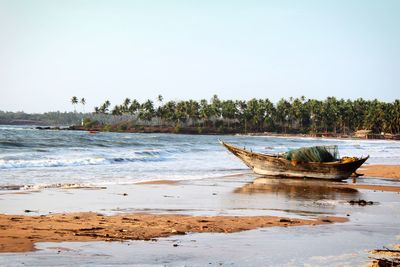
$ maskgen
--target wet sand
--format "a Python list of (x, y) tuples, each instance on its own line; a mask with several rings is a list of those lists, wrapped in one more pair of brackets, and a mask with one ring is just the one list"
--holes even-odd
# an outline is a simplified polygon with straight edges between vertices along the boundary
[(271, 177), (269, 178), (258, 178), (251, 182), (239, 188), (235, 189), (234, 193), (283, 193), (292, 198), (309, 198), (322, 199), (332, 198), (336, 195), (354, 195), (358, 193), (358, 189), (389, 192), (400, 192), (400, 186), (376, 184), (364, 183), (366, 182), (358, 183), (352, 183), (351, 181), (345, 182), (336, 182), (317, 180), (289, 179), (279, 179)]
[(135, 214), (125, 214), (110, 216), (106, 216), (96, 213), (70, 213), (62, 214), (32, 216), (0, 215), (0, 252), (25, 252), (34, 250), (34, 243), (39, 242), (84, 241), (110, 241), (133, 240), (147, 240), (174, 235), (183, 235), (189, 232), (229, 233), (265, 227), (283, 227), (309, 225), (330, 224), (336, 222), (346, 222), (348, 218), (336, 217), (320, 217), (313, 220), (295, 219), (284, 218), (275, 216), (195, 216), (173, 215)]
[(371, 267), (392, 266), (400, 266), (400, 244), (397, 244), (393, 245), (393, 248), (377, 249), (369, 251), (369, 252), (372, 256), (369, 257), (372, 259)]
[[(190, 233), (202, 233), (205, 237), (205, 247), (213, 246), (213, 237), (209, 237), (206, 233), (233, 233), (224, 237), (229, 243), (228, 249), (236, 247), (240, 242), (234, 238), (238, 234), (249, 237), (247, 242), (240, 245), (240, 249), (249, 250), (244, 254), (250, 254), (262, 244), (268, 250), (274, 249), (265, 244), (265, 239), (277, 242), (287, 233), (288, 238), (297, 240), (297, 230), (306, 233), (304, 239), (299, 239), (300, 244), (308, 244), (312, 237), (329, 233), (333, 235), (328, 240), (341, 239), (340, 234), (343, 229), (348, 229), (343, 235), (355, 235), (358, 239), (345, 251), (352, 252), (361, 248), (366, 251), (386, 245), (387, 241), (399, 234), (396, 222), (398, 221), (398, 194), (400, 187), (397, 180), (379, 179), (399, 177), (400, 166), (372, 165), (367, 168), (379, 173), (372, 175), (360, 170), (364, 175), (353, 184), (351, 179), (341, 182), (315, 180), (259, 178), (254, 174), (188, 181), (178, 181), (160, 180), (127, 185), (117, 185), (89, 190), (78, 188), (71, 190), (67, 187), (48, 188), (32, 191), (15, 190), (3, 191), (1, 195), (0, 218), (0, 252), (22, 252), (35, 251), (37, 242), (55, 242), (72, 241), (76, 242), (136, 240), (159, 240), (155, 242), (135, 243), (136, 246), (150, 246), (165, 242), (157, 238), (173, 236), (174, 240), (183, 238)], [(204, 264), (202, 257), (195, 258), (197, 251), (193, 254), (174, 254), (176, 258), (186, 262), (189, 255), (194, 262)], [(379, 204), (363, 207), (349, 204), (349, 200), (365, 199)], [(335, 255), (337, 249), (336, 242), (327, 243), (326, 255)], [(363, 230), (369, 233), (382, 231), (381, 236), (368, 235), (368, 239), (363, 239)], [(368, 261), (368, 256), (363, 253), (354, 262), (359, 263), (361, 258)], [(152, 261), (152, 255), (144, 254), (144, 262)], [(272, 235), (263, 232), (263, 228), (268, 228), (276, 234)], [(9, 254), (7, 259), (18, 259), (18, 254)], [(221, 259), (221, 253), (213, 252), (214, 259)], [(171, 251), (166, 250), (165, 257), (169, 259)], [(35, 258), (36, 252), (24, 260)], [(265, 257), (270, 258), (266, 254), (259, 262), (265, 262)], [(293, 251), (292, 259), (299, 256)], [(242, 260), (231, 254), (232, 259)], [(289, 226), (305, 226), (295, 229)], [(309, 256), (308, 261), (317, 260)], [(281, 259), (280, 263), (286, 263), (285, 259)], [(313, 252), (318, 255), (319, 248)], [(393, 171), (391, 177), (385, 177)], [(127, 255), (131, 255), (132, 251), (127, 251)], [(285, 232), (291, 229), (295, 232)], [(317, 227), (311, 225), (325, 225)], [(247, 243), (255, 245), (249, 247)], [(273, 254), (271, 260), (275, 262)], [(343, 224), (334, 224), (347, 221)]]
[(360, 168), (357, 172), (363, 174), (367, 177), (379, 177), (383, 178), (400, 179), (400, 165), (365, 165)]
[(180, 181), (172, 180), (155, 180), (153, 181), (147, 181), (135, 183), (136, 184), (162, 184), (167, 185), (176, 184)]
[(400, 192), (400, 186), (389, 186), (385, 185), (367, 184), (344, 184), (346, 185), (341, 184), (340, 185), (336, 185), (344, 188), (363, 189), (376, 191), (395, 192)]

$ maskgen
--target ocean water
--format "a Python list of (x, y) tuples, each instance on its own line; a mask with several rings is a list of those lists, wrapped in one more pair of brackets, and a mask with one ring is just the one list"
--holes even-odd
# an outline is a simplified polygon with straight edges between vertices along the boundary
[(367, 163), (400, 164), (400, 142), (383, 140), (342, 140), (332, 139), (236, 136), (153, 134), (112, 133), (104, 132), (93, 134), (83, 131), (55, 131), (37, 130), (30, 126), (3, 126), (0, 129), (0, 190), (22, 187), (28, 188), (43, 187), (56, 187), (68, 184), (91, 185), (128, 184), (142, 181), (157, 180), (186, 180), (219, 177), (244, 173), (250, 173), (249, 169), (236, 158), (230, 154), (218, 143), (218, 139), (263, 153), (275, 153), (284, 152), (292, 148), (316, 145), (339, 145), (340, 156), (362, 156), (371, 155)]

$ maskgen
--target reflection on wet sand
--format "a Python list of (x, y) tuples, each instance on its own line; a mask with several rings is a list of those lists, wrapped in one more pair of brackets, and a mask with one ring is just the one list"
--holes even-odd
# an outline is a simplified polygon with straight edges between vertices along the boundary
[(288, 198), (313, 200), (328, 199), (341, 199), (345, 197), (356, 197), (360, 192), (356, 189), (345, 187), (340, 183), (328, 181), (317, 180), (287, 179), (279, 179), (272, 177), (264, 177), (256, 179), (251, 183), (245, 185), (234, 190), (234, 193), (253, 194), (265, 193), (268, 194), (281, 194)]

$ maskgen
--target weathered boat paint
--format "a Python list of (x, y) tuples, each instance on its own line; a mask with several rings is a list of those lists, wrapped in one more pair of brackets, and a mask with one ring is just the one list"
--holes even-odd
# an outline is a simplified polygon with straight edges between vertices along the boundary
[(338, 161), (332, 162), (326, 162), (322, 163), (318, 162), (301, 162), (289, 161), (278, 155), (270, 155), (257, 153), (244, 149), (239, 148), (221, 141), (219, 142), (232, 153), (240, 159), (257, 174), (284, 177), (309, 178), (313, 178), (333, 180), (342, 180), (346, 179), (362, 165), (369, 157), (368, 156), (355, 161), (346, 163)]

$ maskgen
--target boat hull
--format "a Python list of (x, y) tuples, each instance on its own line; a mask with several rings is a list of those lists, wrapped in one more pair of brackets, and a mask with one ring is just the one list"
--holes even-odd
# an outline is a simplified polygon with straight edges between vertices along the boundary
[(341, 180), (346, 179), (360, 167), (368, 158), (367, 157), (354, 161), (345, 163), (339, 162), (329, 162), (325, 163), (313, 162), (300, 162), (290, 161), (278, 156), (256, 153), (230, 145), (221, 141), (221, 144), (225, 147), (232, 153), (240, 159), (257, 174), (272, 176), (300, 178), (314, 178), (332, 180)]

